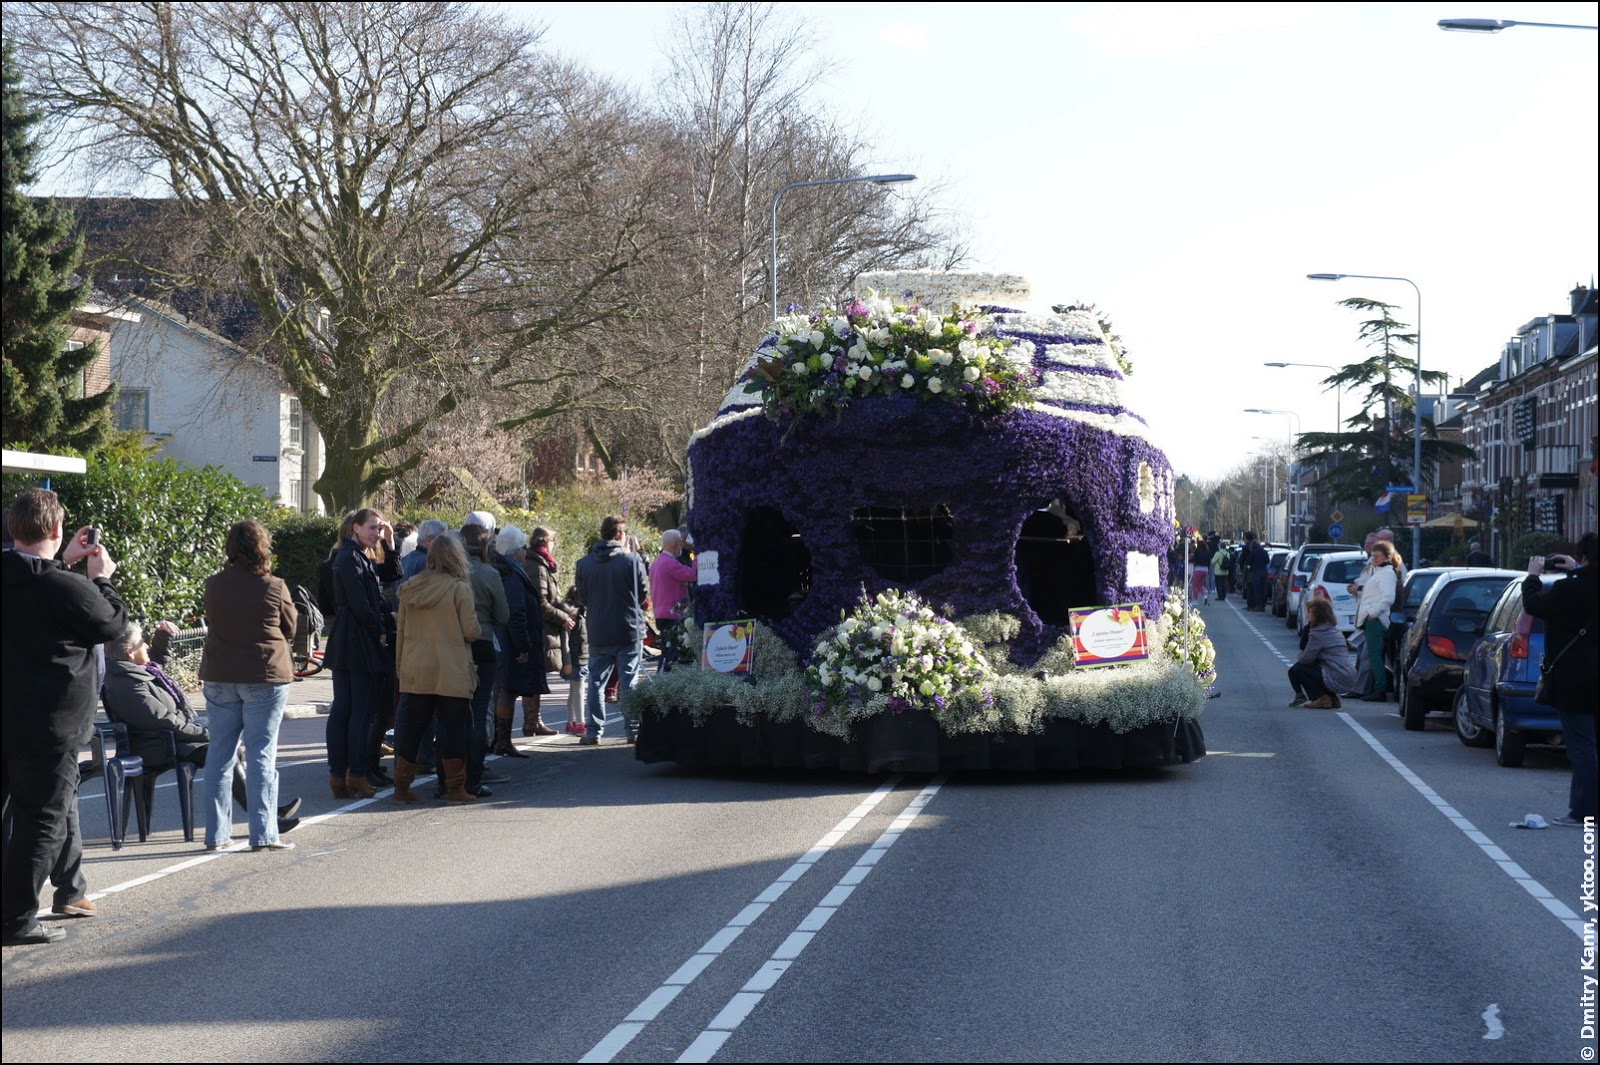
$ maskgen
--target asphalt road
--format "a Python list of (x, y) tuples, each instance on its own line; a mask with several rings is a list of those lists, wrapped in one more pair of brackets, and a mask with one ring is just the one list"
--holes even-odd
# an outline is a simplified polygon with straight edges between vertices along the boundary
[(5, 1061), (196, 1060), (985, 1061), (989, 1060), (1572, 1061), (1595, 1044), (1581, 1035), (1585, 833), (1509, 828), (1526, 813), (1562, 814), (1569, 770), (1561, 753), (1532, 749), (1525, 769), (1499, 769), (1491, 751), (1464, 748), (1441, 715), (1422, 733), (1404, 732), (1391, 704), (1355, 704), (1342, 713), (1283, 709), (1295, 637), (1277, 621), (1229, 604), (1205, 610), (1219, 649), (1222, 693), (1202, 719), (1211, 755), (1197, 764), (1157, 772), (1047, 776), (868, 777), (840, 774), (695, 774), (637, 763), (619, 740), (580, 750), (567, 735), (527, 745), (533, 758), (495, 764), (513, 779), (479, 807), (335, 802), (326, 796), (316, 719), (285, 724), (282, 789), (308, 797), (295, 851), (209, 855), (180, 839), (171, 790), (157, 793), (158, 832), (113, 854), (96, 786), (83, 799), (90, 890), (103, 893), (100, 918), (72, 921), (65, 944), (4, 951), (3, 1047)]

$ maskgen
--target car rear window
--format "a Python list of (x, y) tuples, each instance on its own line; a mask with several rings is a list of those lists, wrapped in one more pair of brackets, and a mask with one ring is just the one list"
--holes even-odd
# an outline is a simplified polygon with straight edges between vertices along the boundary
[(1321, 578), (1322, 582), (1328, 584), (1349, 584), (1356, 580), (1359, 576), (1366, 563), (1366, 559), (1350, 559), (1330, 562), (1324, 567)]
[(1455, 627), (1458, 619), (1469, 618), (1478, 624), (1484, 622), (1505, 591), (1508, 582), (1504, 577), (1491, 579), (1454, 581), (1439, 590), (1440, 601), (1435, 603), (1429, 626), (1430, 630), (1444, 631)]
[(1412, 577), (1408, 587), (1405, 604), (1408, 608), (1419, 608), (1427, 593), (1437, 581), (1442, 574), (1434, 573), (1432, 574), (1418, 574)]
[(1306, 554), (1302, 555), (1297, 565), (1297, 571), (1308, 574), (1315, 569), (1317, 563), (1326, 552), (1318, 553), (1307, 552)]

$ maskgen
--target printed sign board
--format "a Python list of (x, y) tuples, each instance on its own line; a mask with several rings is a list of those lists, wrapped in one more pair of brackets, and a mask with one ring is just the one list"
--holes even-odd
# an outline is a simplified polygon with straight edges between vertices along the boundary
[(1148, 659), (1148, 647), (1145, 616), (1140, 604), (1121, 604), (1113, 606), (1074, 608), (1069, 611), (1069, 617), (1078, 667), (1102, 666)]
[(705, 625), (701, 662), (703, 668), (737, 676), (749, 676), (753, 663), (754, 620), (748, 619)]

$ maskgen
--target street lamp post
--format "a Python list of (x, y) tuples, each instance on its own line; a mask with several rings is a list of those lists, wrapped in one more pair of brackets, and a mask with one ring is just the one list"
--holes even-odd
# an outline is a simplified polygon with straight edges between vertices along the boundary
[(771, 302), (772, 320), (776, 322), (778, 315), (778, 210), (781, 199), (787, 191), (798, 188), (866, 182), (881, 185), (914, 181), (917, 176), (912, 174), (888, 174), (883, 175), (859, 176), (789, 183), (779, 188), (773, 197), (771, 205)]
[[(1296, 485), (1286, 477), (1286, 505), (1289, 512), (1286, 522), (1286, 531), (1291, 549), (1295, 546), (1295, 530), (1298, 524), (1298, 516), (1296, 502)], [(1298, 412), (1276, 409), (1247, 408), (1244, 412), (1273, 415), (1283, 415), (1293, 419), (1289, 442), (1290, 454), (1292, 458), (1296, 451), (1295, 438), (1299, 435), (1299, 417)]]
[[(1317, 364), (1298, 362), (1264, 362), (1264, 366), (1276, 368), (1299, 367), (1328, 369), (1337, 372), (1344, 368), (1328, 364)], [(1335, 388), (1336, 404), (1336, 425), (1335, 432), (1342, 432), (1342, 388)]]
[(1504, 29), (1514, 27), (1528, 27), (1551, 28), (1595, 31), (1600, 28), (1594, 25), (1568, 24), (1473, 18), (1449, 18), (1439, 20), (1437, 25), (1444, 30), (1491, 34), (1500, 32)]
[[(1423, 489), (1422, 441), (1422, 401), (1423, 393), (1421, 347), (1422, 325), (1422, 299), (1419, 286), (1410, 278), (1387, 275), (1368, 275), (1337, 273), (1314, 273), (1306, 275), (1308, 279), (1334, 281), (1350, 278), (1375, 280), (1402, 281), (1410, 285), (1416, 294), (1417, 306), (1415, 366), (1414, 439), (1412, 473), (1414, 489), (1420, 493)], [(1421, 530), (1420, 525), (1412, 524), (1411, 565), (1416, 566), (1420, 561), (1420, 546)]]

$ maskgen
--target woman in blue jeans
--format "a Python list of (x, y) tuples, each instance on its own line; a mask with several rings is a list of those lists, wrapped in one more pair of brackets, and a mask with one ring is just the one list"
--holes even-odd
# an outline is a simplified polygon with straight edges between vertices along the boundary
[(230, 527), (225, 542), (226, 566), (206, 580), (204, 603), (208, 627), (199, 675), (203, 682), (212, 752), (205, 765), (206, 849), (215, 850), (230, 844), (233, 821), (231, 785), (239, 740), (243, 738), (247, 760), (246, 779), (251, 850), (292, 849), (293, 844), (280, 840), (277, 816), (278, 775), (275, 764), (278, 733), (292, 679), (291, 643), (296, 629), (296, 611), (284, 580), (270, 575), (272, 551), (267, 529), (256, 521), (245, 521)]

